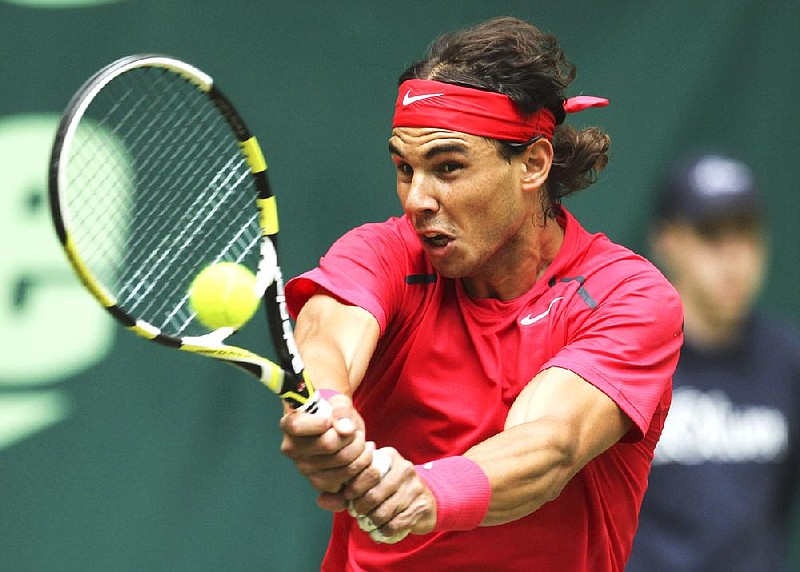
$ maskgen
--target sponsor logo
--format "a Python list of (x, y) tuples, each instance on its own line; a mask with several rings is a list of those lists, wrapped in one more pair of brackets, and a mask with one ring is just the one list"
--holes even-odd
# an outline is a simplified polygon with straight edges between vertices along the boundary
[(402, 106), (407, 106), (419, 101), (431, 98), (443, 96), (445, 94), (441, 93), (422, 94), (414, 96), (410, 96), (410, 90), (408, 90), (404, 97), (402, 101)]
[(529, 314), (520, 319), (519, 323), (523, 326), (528, 326), (533, 324), (543, 319), (548, 316), (550, 312), (553, 307), (558, 301), (563, 300), (563, 297), (557, 297), (551, 301), (547, 309), (541, 313), (534, 316)]
[(669, 464), (695, 465), (706, 462), (723, 463), (766, 463), (780, 461), (787, 454), (789, 439), (788, 421), (782, 411), (767, 406), (734, 404), (725, 393), (719, 390), (704, 391), (689, 387), (675, 390), (672, 403), (661, 438), (655, 452), (654, 464)]

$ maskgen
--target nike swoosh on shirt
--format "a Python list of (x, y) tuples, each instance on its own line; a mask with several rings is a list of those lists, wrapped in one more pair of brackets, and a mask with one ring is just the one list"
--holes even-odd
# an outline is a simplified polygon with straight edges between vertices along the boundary
[(402, 105), (405, 106), (415, 103), (415, 102), (435, 97), (443, 96), (443, 93), (438, 93), (422, 94), (414, 96), (410, 96), (410, 90), (408, 90), (404, 97), (402, 101)]
[(519, 323), (523, 326), (531, 325), (543, 319), (548, 316), (551, 310), (555, 303), (563, 299), (565, 297), (557, 297), (552, 300), (549, 305), (547, 309), (541, 313), (535, 316), (528, 315), (520, 319)]

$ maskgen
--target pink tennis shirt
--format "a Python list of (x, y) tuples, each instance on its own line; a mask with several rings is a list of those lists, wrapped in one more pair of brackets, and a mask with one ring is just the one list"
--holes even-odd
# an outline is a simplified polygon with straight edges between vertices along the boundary
[(671, 399), (671, 381), (682, 341), (682, 306), (674, 289), (651, 263), (601, 234), (589, 234), (564, 208), (558, 222), (566, 229), (563, 246), (545, 273), (527, 293), (513, 300), (475, 299), (466, 294), (459, 282), (436, 275), (406, 217), (368, 224), (348, 232), (334, 244), (316, 268), (287, 283), (288, 305), (295, 316), (310, 295), (321, 290), (370, 312), (380, 324), (381, 337), (366, 374), (353, 399), (366, 423), (368, 437), (380, 446), (392, 446), (415, 464), (461, 453), (502, 430), (511, 404), (534, 376), (551, 366), (571, 370), (608, 395), (634, 423), (626, 437), (589, 463), (568, 484), (558, 498), (529, 515), (511, 523), (465, 531), (411, 535), (395, 545), (375, 544), (346, 512), (336, 514), (323, 570), (338, 571), (449, 570), (469, 571), (508, 570), (622, 571), (629, 554), (652, 458)]

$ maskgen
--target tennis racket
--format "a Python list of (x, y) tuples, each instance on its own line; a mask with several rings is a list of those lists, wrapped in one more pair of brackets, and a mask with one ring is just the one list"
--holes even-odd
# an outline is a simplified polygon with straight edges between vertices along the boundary
[[(67, 257), (84, 286), (111, 315), (131, 332), (164, 346), (225, 361), (249, 373), (295, 409), (328, 416), (331, 409), (306, 374), (295, 341), (284, 295), (284, 283), (278, 257), (278, 214), (261, 148), (228, 98), (217, 87), (210, 76), (183, 61), (157, 54), (125, 56), (98, 71), (76, 92), (62, 116), (53, 145), (49, 171), (49, 194), (54, 227)], [(254, 274), (257, 294), (262, 300), (278, 363), (246, 349), (225, 343), (237, 328), (209, 328), (198, 319), (189, 302), (191, 284), (202, 268), (227, 261), (244, 266)], [(407, 534), (386, 538), (363, 516), (358, 523), (378, 542), (396, 542)], [(386, 451), (376, 450), (372, 462), (384, 476), (392, 464)]]
[[(59, 123), (50, 161), (49, 190), (52, 215), (58, 239), (80, 280), (104, 308), (131, 332), (162, 345), (226, 361), (250, 373), (294, 407), (317, 413), (323, 402), (304, 372), (303, 362), (297, 350), (284, 297), (284, 285), (277, 253), (278, 218), (275, 200), (266, 175), (267, 166), (262, 151), (237, 111), (208, 75), (187, 63), (160, 55), (134, 55), (117, 60), (96, 73), (74, 95)], [(263, 301), (278, 363), (244, 349), (224, 343), (235, 328), (210, 329), (197, 319), (188, 302), (192, 280), (206, 265), (230, 261), (248, 268), (256, 277), (256, 288)]]

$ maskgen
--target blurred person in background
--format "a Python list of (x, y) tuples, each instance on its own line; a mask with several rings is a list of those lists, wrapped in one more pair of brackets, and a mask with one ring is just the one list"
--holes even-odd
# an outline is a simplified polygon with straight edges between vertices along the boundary
[(766, 218), (762, 195), (749, 165), (720, 153), (693, 153), (674, 164), (662, 183), (650, 237), (654, 257), (681, 295), (685, 310), (685, 341), (673, 382), (673, 401), (655, 457), (631, 559), (626, 570), (632, 572), (789, 571), (787, 537), (795, 494), (800, 484), (800, 337), (795, 331), (753, 309), (766, 274), (767, 259)]

